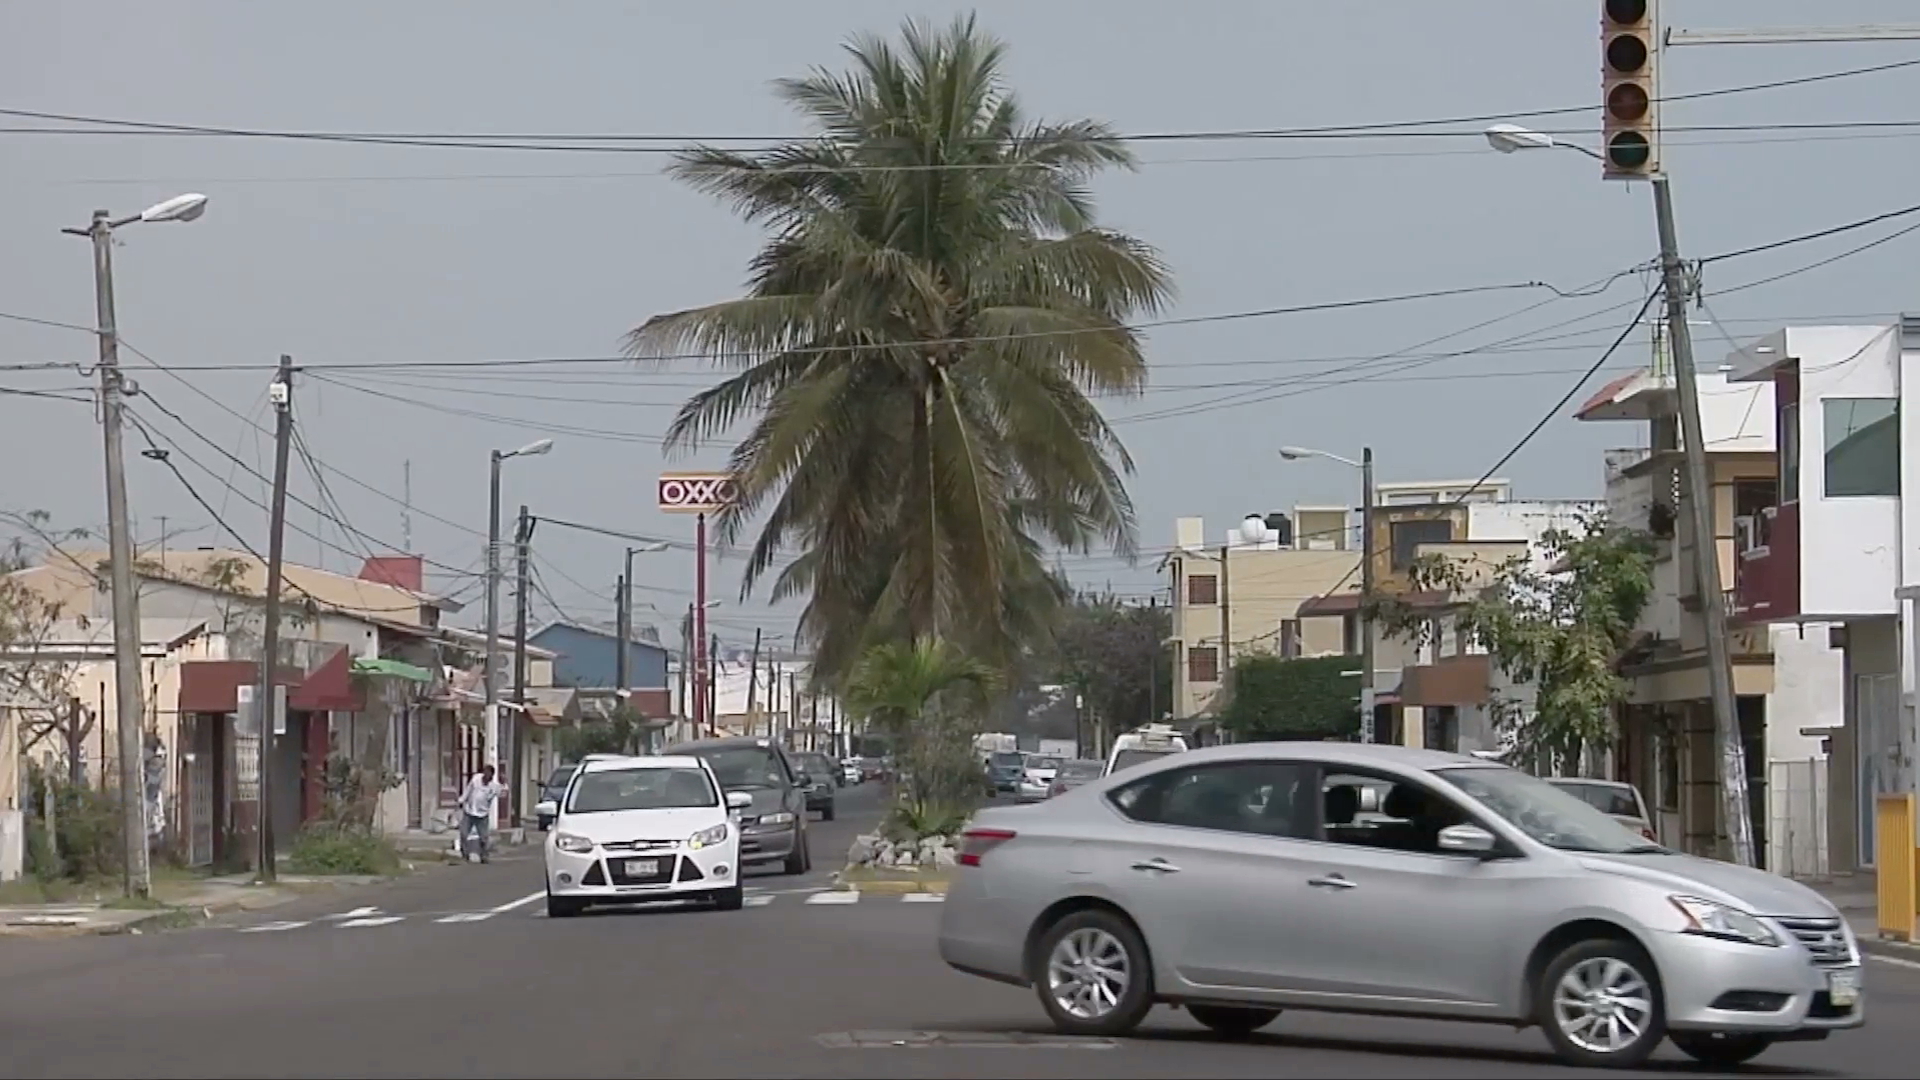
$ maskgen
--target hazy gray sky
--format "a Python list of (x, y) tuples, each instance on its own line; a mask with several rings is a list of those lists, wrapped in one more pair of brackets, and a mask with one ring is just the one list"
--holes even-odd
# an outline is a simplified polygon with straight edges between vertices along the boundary
[[(1103, 119), (1130, 133), (1362, 124), (1581, 106), (1598, 101), (1597, 0), (1297, 3), (747, 3), (184, 3), (0, 2), (0, 107), (123, 119), (278, 130), (771, 136), (800, 133), (767, 81), (842, 62), (838, 46), (854, 31), (892, 32), (907, 13), (943, 20), (970, 7), (1013, 47), (1009, 74), (1031, 113)], [(234, 138), (37, 135), (0, 133), (0, 313), (90, 325), (93, 301), (86, 243), (59, 233), (102, 206), (124, 214), (186, 189), (214, 200), (197, 224), (127, 228), (116, 251), (120, 322), (127, 341), (164, 365), (255, 367), (168, 375), (126, 356), (151, 400), (134, 406), (160, 436), (216, 471), (174, 457), (196, 488), (262, 549), (264, 485), (159, 411), (161, 405), (262, 474), (271, 464), (269, 440), (207, 398), (264, 425), (270, 366), (283, 351), (310, 365), (614, 355), (621, 334), (651, 314), (737, 295), (758, 236), (718, 206), (658, 176), (660, 154), (479, 151)], [(1538, 347), (1438, 360), (1414, 369), (1351, 366), (1521, 309), (1547, 294), (1514, 293), (1164, 328), (1151, 333), (1152, 390), (1111, 410), (1140, 466), (1133, 488), (1148, 551), (1170, 544), (1174, 517), (1204, 514), (1212, 541), (1242, 513), (1352, 498), (1355, 480), (1337, 465), (1277, 461), (1280, 443), (1377, 452), (1382, 480), (1477, 477), (1531, 425), (1625, 324), (1642, 284), (1630, 277), (1600, 296), (1563, 301), (1426, 349), (1457, 351), (1537, 331)], [(1572, 154), (1495, 155), (1471, 123), (1422, 137), (1192, 141), (1140, 144), (1143, 169), (1099, 184), (1105, 222), (1159, 246), (1178, 274), (1181, 317), (1533, 279), (1577, 288), (1651, 257), (1656, 245), (1648, 191), (1600, 181), (1595, 164)], [(415, 549), (448, 568), (479, 566), (488, 452), (552, 434), (553, 455), (510, 464), (505, 501), (553, 517), (690, 540), (693, 524), (652, 508), (659, 435), (680, 400), (710, 377), (693, 363), (653, 372), (602, 362), (560, 366), (317, 375), (296, 390), (302, 431), (318, 458), (397, 498), (411, 460)], [(1667, 127), (1741, 126), (1668, 137), (1683, 248), (1699, 257), (1910, 204), (1920, 155), (1919, 69), (1668, 105)], [(1710, 267), (1706, 302), (1735, 340), (1793, 321), (1856, 321), (1910, 305), (1913, 239), (1757, 288), (1717, 291), (1803, 266), (1880, 234), (1869, 231)], [(44, 508), (65, 526), (104, 520), (98, 429), (86, 404), (0, 394), (0, 508)], [(1668, 96), (1920, 57), (1919, 44), (1674, 48), (1663, 59)], [(1504, 471), (1524, 497), (1597, 496), (1602, 448), (1634, 442), (1633, 428), (1559, 418)], [(1901, 22), (1912, 3), (1683, 0), (1667, 4), (1669, 25), (1701, 27)], [(606, 617), (621, 542), (547, 527), (537, 538), (544, 581), (569, 613)], [(175, 544), (228, 543), (164, 467), (133, 457), (130, 488), (142, 535), (199, 526)], [(0, 365), (91, 359), (88, 335), (0, 318)], [(791, 614), (733, 603), (738, 563), (719, 565), (717, 629), (735, 639), (790, 627)], [(398, 544), (397, 503), (335, 476), (329, 486), (355, 527)], [(677, 611), (691, 594), (691, 557), (680, 552), (642, 557), (644, 596)], [(1068, 559), (1076, 577), (1139, 594), (1151, 585), (1152, 553), (1132, 570), (1113, 558)], [(78, 373), (0, 372), (0, 388), (73, 388)], [(292, 523), (355, 551), (363, 543), (297, 508)], [(1806, 131), (1777, 124), (1909, 120), (1916, 127)], [(1720, 329), (1697, 330), (1705, 365), (1729, 350)], [(319, 562), (319, 544), (293, 534), (290, 557)], [(1536, 121), (1557, 130), (1593, 128), (1589, 114)], [(313, 482), (295, 465), (294, 493), (317, 503)], [(1644, 359), (1642, 336), (1615, 363)]]

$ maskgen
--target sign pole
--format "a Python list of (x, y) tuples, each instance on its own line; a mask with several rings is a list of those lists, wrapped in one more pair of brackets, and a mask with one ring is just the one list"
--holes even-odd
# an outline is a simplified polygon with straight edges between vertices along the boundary
[(708, 517), (727, 508), (735, 499), (734, 479), (727, 473), (666, 473), (659, 476), (657, 484), (657, 506), (664, 513), (696, 514), (696, 541), (695, 602), (693, 606), (687, 670), (682, 672), (682, 684), (691, 686), (690, 721), (695, 729), (717, 735), (716, 687), (709, 677), (714, 651), (707, 629), (708, 592), (707, 573)]
[(696, 723), (705, 723), (710, 735), (717, 735), (717, 710), (712, 709), (708, 693), (710, 687), (707, 674), (711, 659), (707, 654), (707, 515), (703, 512), (697, 516), (696, 531), (695, 618), (694, 641), (694, 675)]

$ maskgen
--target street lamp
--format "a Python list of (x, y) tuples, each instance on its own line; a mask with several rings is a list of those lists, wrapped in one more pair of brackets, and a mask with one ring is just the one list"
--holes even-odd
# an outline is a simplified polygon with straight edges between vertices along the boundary
[(665, 542), (652, 542), (641, 545), (627, 547), (625, 551), (624, 572), (621, 578), (616, 613), (617, 633), (620, 643), (616, 659), (616, 688), (624, 692), (629, 688), (628, 671), (632, 624), (633, 557), (637, 554), (657, 553), (667, 550), (670, 546)]
[(115, 647), (115, 676), (124, 851), (123, 885), (126, 896), (144, 898), (151, 890), (146, 809), (141, 643), (123, 453), (123, 395), (128, 389), (119, 366), (112, 265), (113, 231), (130, 223), (192, 222), (204, 213), (208, 196), (190, 192), (153, 205), (137, 215), (116, 219), (107, 210), (95, 210), (87, 229), (62, 229), (62, 233), (90, 238), (93, 249), (110, 554), (109, 572)]
[(1504, 153), (1536, 149), (1564, 149), (1579, 153), (1597, 160), (1605, 160), (1600, 153), (1577, 143), (1563, 142), (1554, 139), (1551, 135), (1508, 123), (1490, 125), (1484, 133), (1494, 150)]
[(1374, 530), (1375, 492), (1372, 449), (1366, 446), (1359, 461), (1325, 451), (1295, 446), (1282, 446), (1278, 452), (1284, 460), (1295, 461), (1311, 458), (1323, 458), (1361, 470), (1363, 493), (1362, 505), (1361, 598), (1358, 618), (1361, 652), (1361, 742), (1375, 742), (1375, 701), (1374, 640), (1371, 603), (1375, 589)]
[(497, 670), (500, 564), (499, 560), (501, 483), (502, 463), (511, 458), (544, 455), (553, 448), (553, 439), (543, 438), (511, 451), (490, 450), (489, 530), (486, 557), (486, 635), (484, 675), (485, 726), (484, 730), (483, 761), (499, 769), (500, 726), (498, 704)]

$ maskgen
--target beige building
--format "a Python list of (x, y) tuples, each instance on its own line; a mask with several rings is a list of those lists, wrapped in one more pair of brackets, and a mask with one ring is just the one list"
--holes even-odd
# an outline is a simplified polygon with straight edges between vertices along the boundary
[(1224, 541), (1208, 545), (1203, 518), (1188, 517), (1176, 521), (1176, 550), (1164, 560), (1172, 593), (1173, 715), (1175, 722), (1210, 717), (1222, 703), (1223, 676), (1236, 655), (1257, 652), (1286, 656), (1316, 656), (1342, 653), (1352, 637), (1351, 618), (1302, 616), (1301, 604), (1357, 577), (1359, 562), (1348, 528), (1346, 507), (1302, 507), (1287, 515), (1251, 516), (1226, 533)]

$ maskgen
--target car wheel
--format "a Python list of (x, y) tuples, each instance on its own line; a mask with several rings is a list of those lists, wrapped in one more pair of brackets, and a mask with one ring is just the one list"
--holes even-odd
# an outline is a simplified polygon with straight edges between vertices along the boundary
[(1152, 973), (1145, 944), (1131, 923), (1111, 910), (1093, 909), (1070, 914), (1049, 928), (1040, 941), (1035, 982), (1043, 1008), (1058, 1030), (1066, 1034), (1084, 1036), (1120, 1036), (1136, 1028), (1153, 1005)]
[(713, 895), (716, 909), (722, 911), (737, 911), (742, 909), (744, 905), (744, 887), (736, 884), (735, 886), (715, 891)]
[(1668, 1034), (1676, 1048), (1698, 1061), (1709, 1066), (1730, 1067), (1745, 1064), (1767, 1050), (1775, 1040), (1770, 1036), (1761, 1034), (1679, 1031)]
[(568, 918), (578, 916), (584, 909), (584, 903), (574, 898), (557, 897), (549, 891), (546, 898), (547, 915), (551, 918)]
[(1636, 944), (1614, 939), (1595, 939), (1574, 943), (1549, 962), (1536, 989), (1536, 1014), (1554, 1050), (1567, 1063), (1586, 1067), (1633, 1068), (1645, 1063), (1666, 1035), (1664, 1004), (1653, 963)]
[(1185, 1009), (1193, 1019), (1218, 1035), (1228, 1039), (1243, 1039), (1274, 1021), (1281, 1014), (1279, 1009), (1206, 1005), (1190, 1005)]
[(806, 873), (810, 867), (810, 859), (804, 834), (796, 838), (796, 844), (785, 860), (782, 867), (783, 873), (790, 876)]
[(831, 822), (835, 820), (835, 816), (836, 808), (831, 802), (822, 809), (822, 820), (826, 822)]

